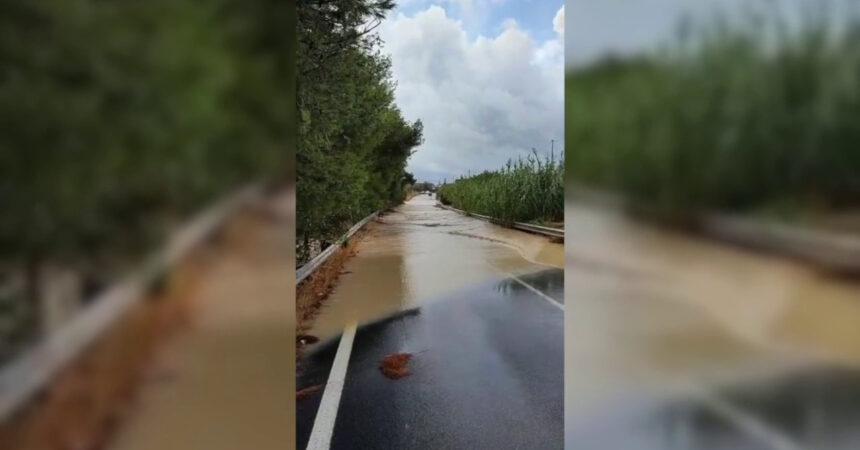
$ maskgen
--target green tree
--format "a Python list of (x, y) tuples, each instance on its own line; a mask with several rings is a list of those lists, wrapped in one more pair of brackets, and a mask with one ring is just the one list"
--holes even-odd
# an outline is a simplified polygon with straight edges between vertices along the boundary
[(312, 0), (299, 2), (297, 106), (300, 115), (296, 162), (297, 166), (297, 237), (299, 262), (308, 258), (312, 243), (331, 241), (354, 223), (373, 211), (389, 207), (404, 200), (405, 164), (415, 147), (422, 142), (423, 126), (420, 121), (408, 124), (394, 103), (394, 84), (391, 78), (390, 60), (379, 52), (379, 37), (373, 32), (395, 4), (389, 0), (350, 0), (344, 1)]
[(38, 272), (46, 263), (60, 263), (86, 272), (92, 266), (103, 273), (120, 261), (133, 261), (163, 236), (167, 227), (229, 190), (251, 180), (284, 181), (287, 171), (287, 138), (295, 118), (289, 97), (293, 87), (292, 36), (283, 32), (291, 6), (278, 0), (210, 0), (150, 0), (143, 2), (105, 2), (94, 0), (0, 0), (0, 151), (0, 272), (28, 272), (28, 300), (38, 299)]

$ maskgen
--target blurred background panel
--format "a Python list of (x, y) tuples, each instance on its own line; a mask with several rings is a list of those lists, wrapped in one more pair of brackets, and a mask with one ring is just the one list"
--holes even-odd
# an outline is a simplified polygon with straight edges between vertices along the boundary
[[(663, 208), (679, 210), (704, 208), (801, 216), (843, 212), (856, 207), (860, 198), (860, 155), (857, 151), (860, 71), (860, 18), (856, 2), (819, 2), (788, 0), (769, 2), (709, 1), (695, 7), (684, 7), (685, 2), (634, 2), (629, 6), (580, 6), (583, 27), (574, 29), (567, 51), (568, 72), (567, 89), (568, 173), (571, 179), (616, 190), (645, 199)], [(605, 20), (600, 42), (591, 32), (599, 27), (586, 25), (590, 13)], [(634, 26), (630, 19), (642, 20)]]
[(853, 405), (860, 396), (860, 283), (860, 51), (860, 4), (852, 1), (777, 0), (756, 2), (725, 0), (694, 2), (658, 0), (621, 2), (569, 1), (566, 46), (566, 340), (566, 447), (571, 448), (809, 448), (848, 449), (860, 447), (860, 411)]
[[(172, 328), (187, 329), (216, 302), (189, 286), (204, 286), (237, 249), (224, 247), (234, 227), (251, 227), (259, 236), (240, 245), (269, 249), (278, 264), (293, 266), (293, 183), (295, 167), (295, 3), (272, 0), (160, 0), (109, 2), (90, 0), (1, 0), (0, 5), (0, 378), (0, 448), (92, 448), (119, 426), (118, 419), (138, 381), (157, 342), (170, 326), (160, 320), (182, 302), (190, 323)], [(268, 337), (287, 347), (286, 353), (272, 352), (267, 359), (289, 361), (293, 289), (290, 269), (256, 297), (236, 286), (232, 302), (266, 299), (284, 331)], [(249, 266), (231, 273), (234, 280), (261, 276), (266, 268)], [(229, 357), (230, 340), (216, 348), (213, 360)], [(186, 265), (199, 266), (189, 282)], [(194, 360), (194, 346), (179, 360)], [(294, 377), (282, 372), (276, 375), (290, 384)], [(215, 337), (232, 327), (210, 329)], [(117, 330), (136, 330), (129, 336), (117, 336)], [(235, 224), (250, 214), (253, 224)], [(279, 417), (290, 430), (294, 421)], [(242, 386), (231, 386), (241, 397)]]

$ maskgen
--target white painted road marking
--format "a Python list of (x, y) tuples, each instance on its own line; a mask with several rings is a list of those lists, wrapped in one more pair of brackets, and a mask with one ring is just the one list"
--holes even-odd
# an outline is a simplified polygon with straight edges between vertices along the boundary
[(344, 329), (323, 394), (314, 422), (306, 450), (329, 450), (332, 438), (340, 400), (344, 385), (353, 342), (356, 332), (356, 323), (352, 322)]
[(562, 311), (564, 311), (564, 306), (556, 300), (520, 279), (520, 278), (510, 273), (502, 272), (507, 276), (521, 284), (547, 301), (554, 306), (558, 308)]
[(749, 436), (767, 445), (774, 450), (805, 450), (802, 446), (793, 440), (787, 435), (773, 428), (755, 416), (734, 405), (722, 398), (700, 387), (694, 387), (697, 397), (714, 412), (734, 424)]
[[(306, 450), (328, 450), (331, 444), (340, 401), (344, 385), (353, 342), (356, 334), (357, 325), (353, 322), (344, 329), (323, 394), (314, 422)], [(551, 297), (525, 282), (513, 274), (502, 272), (507, 276), (521, 284), (564, 312), (564, 306)]]
[[(702, 384), (693, 379), (686, 378), (675, 381), (675, 386), (679, 387), (688, 395), (700, 401), (706, 408), (738, 428), (740, 432), (774, 450), (807, 450), (805, 447), (780, 430), (773, 427), (758, 416), (733, 403), (712, 391)], [(624, 367), (630, 371), (634, 371), (656, 377), (661, 376), (660, 372), (647, 367), (637, 366), (627, 363)]]

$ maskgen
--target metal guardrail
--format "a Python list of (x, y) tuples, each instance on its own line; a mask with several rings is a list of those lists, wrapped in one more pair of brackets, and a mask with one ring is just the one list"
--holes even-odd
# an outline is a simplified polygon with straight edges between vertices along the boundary
[(297, 286), (319, 267), (340, 248), (343, 243), (372, 220), (378, 217), (379, 211), (373, 213), (354, 225), (336, 242), (330, 245), (319, 254), (296, 270), (296, 282)]
[[(518, 222), (514, 222), (509, 225), (513, 228), (529, 232), (543, 235), (564, 240), (564, 229), (560, 229), (524, 223)], [(469, 212), (438, 203), (437, 206), (469, 216), (476, 217), (489, 222), (500, 224), (504, 222), (489, 216)]]
[(732, 216), (713, 214), (702, 218), (702, 227), (705, 232), (718, 238), (746, 245), (778, 251), (786, 255), (846, 273), (860, 273), (860, 237), (851, 235), (827, 232), (778, 223)]
[[(706, 236), (746, 246), (767, 250), (841, 272), (860, 274), (860, 237), (848, 234), (814, 229), (808, 227), (722, 213), (715, 212), (698, 216), (699, 229)], [(602, 208), (619, 209), (627, 209), (631, 204), (630, 200), (619, 194), (578, 186), (573, 186), (566, 189), (566, 199), (573, 199)], [(640, 209), (644, 205), (638, 204)]]
[(560, 229), (524, 223), (515, 222), (512, 227), (525, 231), (541, 234), (552, 237), (558, 238), (564, 240), (564, 229)]
[(169, 267), (177, 262), (198, 244), (206, 239), (229, 215), (261, 193), (260, 185), (250, 185), (205, 211), (176, 233), (162, 250), (158, 252), (136, 272), (98, 296), (64, 326), (35, 346), (0, 368), (0, 424), (9, 419), (40, 391), (47, 386), (58, 372), (79, 355), (134, 304), (143, 299), (146, 287), (158, 267)]

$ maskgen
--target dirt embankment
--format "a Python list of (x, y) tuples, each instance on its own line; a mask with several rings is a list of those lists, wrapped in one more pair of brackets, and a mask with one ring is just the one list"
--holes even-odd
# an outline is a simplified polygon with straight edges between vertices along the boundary
[(39, 397), (9, 422), (0, 427), (0, 441), (4, 450), (102, 449), (134, 404), (136, 389), (157, 348), (188, 321), (189, 299), (195, 290), (206, 259), (196, 252), (171, 272), (166, 283), (132, 308), (129, 312), (77, 360), (63, 371)]
[[(0, 448), (7, 450), (90, 450), (106, 448), (139, 407), (141, 388), (156, 383), (169, 383), (168, 374), (152, 370), (154, 363), (166, 347), (193, 328), (203, 302), (199, 295), (211, 280), (216, 263), (226, 255), (238, 253), (258, 238), (259, 230), (269, 223), (289, 221), (290, 217), (277, 217), (272, 211), (257, 205), (232, 218), (207, 241), (201, 244), (166, 274), (166, 280), (158, 283), (115, 324), (101, 336), (80, 356), (60, 373), (42, 393), (7, 423), (0, 425)], [(266, 244), (257, 246), (278, 254), (289, 253), (289, 246), (280, 247)], [(279, 236), (285, 232), (279, 228)]]
[(336, 285), (340, 275), (344, 273), (344, 267), (349, 259), (357, 254), (359, 245), (362, 239), (373, 232), (375, 224), (370, 223), (353, 235), (342, 248), (337, 251), (321, 266), (296, 287), (296, 343), (297, 357), (301, 356), (301, 351), (304, 345), (315, 342), (316, 337), (306, 335), (312, 327), (315, 319), (325, 305), (326, 301)]

